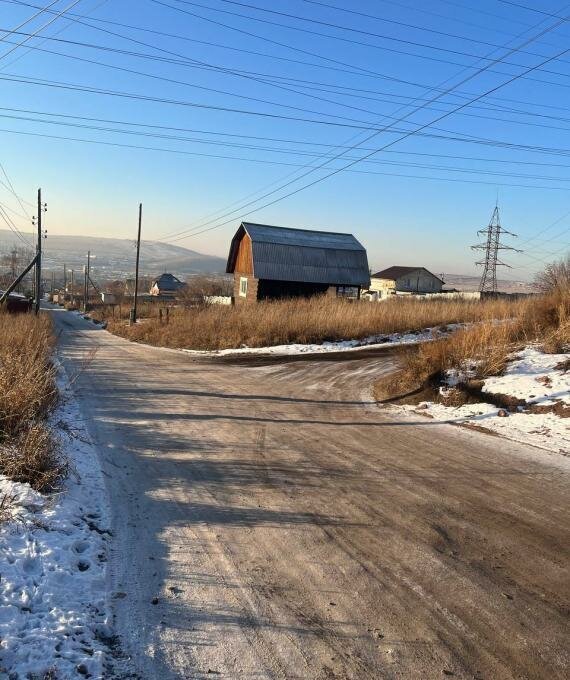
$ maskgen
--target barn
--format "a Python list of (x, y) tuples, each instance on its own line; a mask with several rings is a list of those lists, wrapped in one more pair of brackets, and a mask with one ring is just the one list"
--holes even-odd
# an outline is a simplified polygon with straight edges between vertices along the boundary
[(306, 230), (242, 222), (232, 240), (227, 264), (226, 273), (234, 273), (234, 299), (236, 303), (253, 302), (260, 300), (310, 296), (320, 294), (359, 298), (361, 289), (369, 286), (370, 280), (366, 250), (352, 234), (344, 233)]

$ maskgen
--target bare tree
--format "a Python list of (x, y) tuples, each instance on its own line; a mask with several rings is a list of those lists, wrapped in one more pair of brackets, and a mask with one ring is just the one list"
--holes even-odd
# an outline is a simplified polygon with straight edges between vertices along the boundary
[(568, 290), (570, 287), (570, 252), (564, 258), (556, 262), (549, 263), (535, 278), (534, 284), (538, 290), (545, 293), (557, 290)]
[(220, 275), (201, 275), (188, 278), (185, 288), (177, 295), (184, 306), (194, 306), (204, 303), (204, 298), (208, 296), (230, 296), (232, 293), (232, 278)]

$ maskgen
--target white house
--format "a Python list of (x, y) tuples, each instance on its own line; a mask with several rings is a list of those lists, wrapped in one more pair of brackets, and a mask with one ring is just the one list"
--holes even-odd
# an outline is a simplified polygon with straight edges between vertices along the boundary
[(441, 293), (444, 281), (423, 267), (393, 266), (376, 273), (371, 276), (370, 292), (377, 294), (377, 299), (385, 299), (391, 295), (402, 294), (418, 294)]

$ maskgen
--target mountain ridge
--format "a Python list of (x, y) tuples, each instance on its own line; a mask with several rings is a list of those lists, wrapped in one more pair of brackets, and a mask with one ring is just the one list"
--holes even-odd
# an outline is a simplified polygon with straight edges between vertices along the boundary
[[(81, 235), (48, 235), (48, 239), (44, 242), (44, 270), (63, 268), (64, 263), (69, 268), (82, 268), (86, 261), (87, 250), (91, 252), (93, 270), (110, 277), (114, 275), (120, 276), (134, 271), (136, 251), (135, 240)], [(154, 275), (168, 270), (178, 274), (217, 273), (224, 272), (226, 263), (224, 258), (204, 254), (176, 245), (150, 240), (141, 240), (141, 273)], [(15, 234), (8, 230), (0, 230), (0, 253), (5, 255), (14, 247), (25, 247)], [(32, 233), (23, 233), (24, 237), (33, 245), (35, 237)]]

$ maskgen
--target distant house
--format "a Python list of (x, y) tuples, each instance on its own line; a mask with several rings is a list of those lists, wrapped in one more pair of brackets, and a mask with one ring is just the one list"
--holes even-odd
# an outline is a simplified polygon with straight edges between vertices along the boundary
[(152, 281), (149, 295), (173, 298), (186, 286), (186, 284), (170, 273), (164, 273), (156, 279)]
[(114, 293), (108, 292), (101, 292), (101, 301), (105, 304), (115, 304), (116, 302), (116, 296)]
[(370, 281), (366, 250), (353, 235), (345, 233), (305, 230), (243, 222), (232, 239), (226, 271), (234, 274), (234, 299), (236, 303), (293, 297), (307, 297), (317, 294), (324, 294), (358, 298), (362, 288), (368, 287)]
[(444, 281), (423, 267), (393, 266), (376, 273), (371, 276), (370, 292), (377, 293), (380, 300), (394, 294), (416, 294), (441, 293)]

